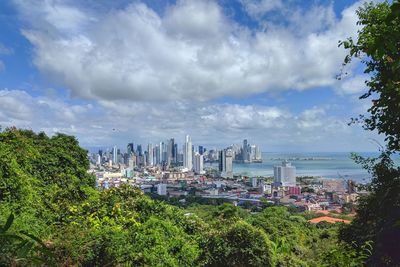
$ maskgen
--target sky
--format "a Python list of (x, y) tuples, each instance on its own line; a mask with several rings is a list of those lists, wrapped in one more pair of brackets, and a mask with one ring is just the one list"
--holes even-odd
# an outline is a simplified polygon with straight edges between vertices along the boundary
[[(219, 0), (179, 0), (175, 1), (105, 0), (0, 0), (0, 124), (3, 128), (13, 126), (45, 132), (50, 135), (60, 132), (75, 135), (83, 146), (89, 148), (116, 145), (123, 148), (129, 142), (145, 144), (159, 142), (173, 137), (182, 144), (185, 134), (191, 135), (194, 144), (214, 148), (222, 147), (248, 139), (250, 143), (257, 144), (266, 152), (375, 151), (379, 148), (373, 140), (382, 142), (383, 138), (372, 132), (364, 131), (360, 125), (349, 126), (350, 119), (366, 112), (371, 101), (357, 99), (366, 89), (364, 82), (367, 78), (362, 72), (363, 66), (357, 60), (343, 69), (342, 64), (347, 51), (337, 45), (339, 40), (355, 37), (358, 29), (355, 11), (364, 1), (336, 0)], [(339, 80), (335, 77), (341, 73), (348, 73)]]

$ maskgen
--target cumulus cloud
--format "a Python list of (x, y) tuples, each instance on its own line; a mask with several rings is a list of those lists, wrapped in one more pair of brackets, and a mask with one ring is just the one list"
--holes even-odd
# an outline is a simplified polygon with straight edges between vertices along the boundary
[[(167, 8), (163, 15), (158, 14), (148, 6), (139, 2), (101, 14), (59, 1), (45, 1), (17, 0), (20, 12), (30, 23), (22, 33), (34, 46), (34, 63), (43, 74), (58, 85), (68, 87), (74, 96), (105, 101), (127, 99), (134, 101), (175, 100), (207, 100), (225, 96), (246, 96), (259, 93), (294, 89), (302, 90), (323, 86), (331, 86), (336, 83), (335, 76), (340, 68), (345, 52), (337, 47), (337, 41), (352, 35), (357, 31), (355, 10), (358, 4), (349, 7), (343, 11), (340, 18), (335, 17), (332, 6), (320, 7), (294, 15), (287, 26), (273, 25), (267, 30), (261, 29), (251, 29), (232, 20), (215, 1), (196, 1), (181, 0)], [(258, 4), (265, 4), (264, 11), (281, 6), (279, 1), (262, 1)], [(247, 9), (251, 8), (249, 3), (245, 2)], [(319, 18), (310, 24), (307, 19), (311, 20)], [(313, 28), (309, 25), (320, 25)], [(299, 36), (300, 29), (303, 34)]]
[(0, 89), (0, 123), (2, 127), (14, 126), (46, 132), (51, 135), (57, 132), (61, 132), (77, 136), (82, 144), (86, 146), (110, 146), (114, 144), (124, 147), (128, 141), (133, 140), (138, 143), (157, 142), (173, 137), (181, 144), (186, 133), (192, 135), (195, 144), (200, 144), (216, 148), (240, 142), (244, 138), (249, 138), (253, 142), (261, 145), (265, 151), (269, 151), (273, 148), (278, 149), (295, 149), (304, 145), (308, 150), (321, 149), (325, 146), (335, 150), (346, 150), (359, 147), (365, 138), (360, 138), (356, 133), (360, 134), (359, 129), (347, 127), (345, 120), (339, 118), (329, 114), (329, 109), (318, 107), (304, 110), (298, 114), (277, 106), (270, 106), (200, 103), (196, 105), (186, 102), (177, 101), (161, 103), (157, 105), (146, 103), (135, 103), (128, 101), (119, 101), (111, 105), (108, 101), (106, 105), (92, 103), (71, 104), (66, 100), (32, 96), (24, 91)]
[(257, 19), (259, 19), (267, 13), (278, 9), (282, 9), (284, 6), (282, 0), (255, 0), (257, 1), (251, 0), (241, 0), (242, 4), (246, 12), (251, 16)]
[(357, 75), (350, 77), (346, 77), (340, 84), (337, 89), (338, 92), (342, 94), (347, 95), (355, 94), (359, 95), (366, 90), (366, 86), (365, 81), (369, 79), (367, 75)]

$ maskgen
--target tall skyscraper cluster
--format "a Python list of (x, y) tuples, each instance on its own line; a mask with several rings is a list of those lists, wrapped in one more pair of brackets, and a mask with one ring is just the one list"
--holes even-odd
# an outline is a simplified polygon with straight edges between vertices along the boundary
[(149, 143), (145, 146), (131, 142), (126, 145), (126, 153), (122, 153), (120, 149), (115, 146), (110, 150), (104, 152), (101, 149), (98, 154), (94, 155), (92, 162), (98, 165), (106, 164), (110, 166), (117, 166), (120, 164), (124, 164), (132, 169), (138, 167), (157, 166), (167, 170), (172, 167), (177, 167), (185, 172), (193, 172), (196, 174), (204, 174), (204, 162), (218, 162), (220, 174), (223, 177), (233, 178), (233, 162), (236, 161), (249, 163), (262, 161), (261, 152), (258, 146), (248, 143), (247, 139), (244, 140), (242, 145), (232, 145), (225, 149), (219, 150), (207, 150), (204, 146), (200, 145), (195, 149), (190, 136), (186, 135), (180, 150), (177, 143), (174, 138), (156, 143)]
[(144, 147), (140, 144), (135, 145), (133, 142), (127, 144), (126, 153), (121, 153), (120, 149), (115, 146), (110, 150), (104, 153), (101, 149), (95, 156), (94, 162), (98, 165), (106, 163), (112, 166), (116, 166), (119, 164), (125, 164), (132, 168), (150, 166), (160, 166), (166, 169), (170, 167), (181, 167), (186, 171), (193, 171), (198, 174), (204, 174), (204, 154), (206, 150), (204, 146), (199, 146), (197, 152), (195, 152), (191, 137), (186, 135), (182, 147), (182, 151), (179, 151), (178, 146), (174, 138), (154, 144), (150, 143)]
[(240, 161), (244, 163), (249, 163), (262, 162), (262, 156), (260, 148), (256, 145), (252, 144), (249, 144), (247, 139), (244, 139), (243, 142), (241, 149), (236, 147), (236, 152), (235, 159), (236, 161)]

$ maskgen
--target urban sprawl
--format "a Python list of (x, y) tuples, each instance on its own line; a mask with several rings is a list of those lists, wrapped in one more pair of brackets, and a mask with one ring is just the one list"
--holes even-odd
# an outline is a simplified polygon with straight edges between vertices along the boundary
[(238, 205), (251, 205), (258, 206), (266, 203), (288, 205), (303, 211), (322, 211), (341, 212), (344, 206), (355, 204), (359, 195), (366, 193), (358, 190), (354, 181), (341, 179), (326, 179), (322, 177), (296, 177), (296, 167), (286, 160), (274, 167), (274, 177), (262, 176), (247, 176), (234, 174), (232, 166), (236, 163), (262, 163), (261, 149), (256, 145), (249, 144), (245, 138), (242, 145), (232, 145), (224, 149), (218, 150), (214, 149), (208, 150), (203, 146), (194, 147), (190, 136), (186, 136), (181, 150), (173, 139), (157, 144), (148, 144), (145, 150), (141, 144), (135, 147), (134, 143), (129, 143), (123, 152), (115, 146), (111, 149), (90, 154), (91, 167), (89, 171), (96, 175), (97, 187), (106, 189), (126, 184), (139, 187), (146, 193), (178, 199), (184, 203), (188, 197), (196, 197), (226, 201)]

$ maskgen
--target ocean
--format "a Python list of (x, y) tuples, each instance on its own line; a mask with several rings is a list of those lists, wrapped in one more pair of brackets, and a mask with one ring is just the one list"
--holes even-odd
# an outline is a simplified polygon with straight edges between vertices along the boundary
[[(350, 152), (332, 152), (298, 153), (281, 153), (265, 152), (267, 153), (262, 153), (263, 161), (262, 163), (234, 163), (233, 168), (234, 174), (238, 175), (257, 176), (273, 176), (273, 166), (280, 165), (283, 160), (288, 160), (292, 165), (296, 167), (296, 172), (297, 176), (317, 176), (325, 178), (342, 179), (351, 179), (361, 183), (366, 183), (371, 179), (371, 175), (359, 165), (352, 160)], [(367, 153), (363, 152), (358, 154), (365, 157), (375, 157), (379, 156), (379, 153)], [(394, 158), (396, 165), (400, 166), (400, 160), (398, 156)], [(210, 164), (206, 163), (203, 167), (217, 166), (216, 163)]]

